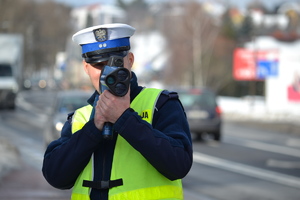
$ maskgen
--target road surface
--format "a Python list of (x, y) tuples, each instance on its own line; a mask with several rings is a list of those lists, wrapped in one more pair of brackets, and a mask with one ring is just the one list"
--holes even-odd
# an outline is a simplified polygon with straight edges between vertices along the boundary
[[(250, 126), (229, 121), (225, 121), (223, 128), (223, 138), (221, 143), (219, 143), (209, 140), (203, 142), (193, 141), (194, 155), (194, 162), (191, 171), (183, 181), (185, 195), (185, 199), (190, 200), (280, 200), (286, 199), (291, 200), (299, 200), (300, 196), (300, 135), (295, 134), (291, 135), (283, 131), (277, 131), (273, 129), (267, 130), (260, 127)], [(4, 110), (0, 110), (0, 139), (4, 139), (17, 148), (20, 153), (20, 162), (19, 167), (15, 169), (2, 178), (0, 186), (0, 199), (7, 200), (44, 200), (48, 199), (57, 200), (62, 200), (69, 199), (70, 191), (62, 191), (51, 187), (44, 179), (42, 175), (41, 170), (44, 148), (42, 131), (43, 127), (47, 122), (46, 117), (51, 109), (50, 104), (53, 99), (53, 91), (24, 91), (19, 98), (17, 107), (15, 111)]]

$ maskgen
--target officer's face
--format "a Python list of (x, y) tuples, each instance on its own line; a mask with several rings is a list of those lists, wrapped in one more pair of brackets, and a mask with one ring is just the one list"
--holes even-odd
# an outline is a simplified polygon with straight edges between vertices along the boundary
[[(90, 64), (83, 61), (84, 69), (87, 74), (89, 77), (95, 89), (100, 93), (99, 86), (99, 80), (101, 72), (105, 66), (106, 64), (107, 66), (108, 61), (106, 61), (98, 63)], [(134, 61), (134, 56), (130, 51), (127, 56), (124, 57), (124, 67), (128, 69), (130, 72)]]

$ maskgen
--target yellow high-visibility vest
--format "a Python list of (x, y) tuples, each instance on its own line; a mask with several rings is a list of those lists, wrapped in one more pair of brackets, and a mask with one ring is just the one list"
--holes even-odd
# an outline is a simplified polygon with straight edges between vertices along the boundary
[[(157, 171), (147, 160), (126, 141), (122, 136), (118, 135), (115, 147), (113, 158), (110, 180), (123, 179), (123, 185), (109, 189), (109, 200), (157, 200), (161, 199), (168, 200), (178, 200), (183, 199), (183, 193), (182, 184), (180, 179), (173, 181), (170, 180)], [(144, 88), (133, 101), (130, 106), (133, 109), (146, 121), (151, 124), (156, 102), (162, 90), (149, 88)], [(77, 179), (72, 192), (72, 200), (90, 200), (90, 188), (82, 186), (84, 180), (93, 181), (93, 155), (90, 161)], [(92, 111), (92, 106), (88, 105), (75, 111), (73, 118), (72, 127), (72, 132), (74, 133), (82, 128), (89, 119)]]

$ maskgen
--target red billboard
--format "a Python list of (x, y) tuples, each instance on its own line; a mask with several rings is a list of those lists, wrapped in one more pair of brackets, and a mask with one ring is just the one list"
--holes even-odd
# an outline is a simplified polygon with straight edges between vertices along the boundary
[(257, 50), (257, 51), (241, 48), (237, 48), (234, 52), (233, 76), (235, 80), (251, 81), (258, 80), (262, 80), (268, 77), (274, 77), (278, 76), (279, 51), (277, 49)]
[(233, 73), (234, 80), (257, 80), (256, 75), (256, 60), (254, 56), (255, 56), (253, 51), (248, 49), (238, 48), (234, 50), (234, 54)]

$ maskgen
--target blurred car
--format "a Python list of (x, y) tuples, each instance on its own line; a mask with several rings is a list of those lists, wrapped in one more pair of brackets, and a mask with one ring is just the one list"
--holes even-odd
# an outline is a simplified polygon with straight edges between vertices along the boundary
[(77, 109), (86, 105), (88, 105), (87, 101), (92, 94), (94, 92), (90, 92), (78, 90), (72, 90), (68, 91), (60, 91), (57, 93), (57, 97), (55, 98), (55, 102), (52, 108), (52, 112), (49, 116), (48, 124), (49, 126), (44, 128), (44, 142), (47, 147), (52, 141), (57, 139), (60, 137), (60, 133), (64, 124), (67, 120), (68, 114), (73, 112)]
[(207, 138), (207, 136), (211, 136), (214, 140), (219, 141), (221, 140), (221, 126), (222, 122), (221, 115), (221, 110), (217, 103), (216, 98), (216, 94), (211, 90), (205, 88), (203, 89), (195, 89), (177, 90), (178, 94), (183, 106), (184, 106), (191, 132), (196, 134), (196, 139), (201, 140)]

